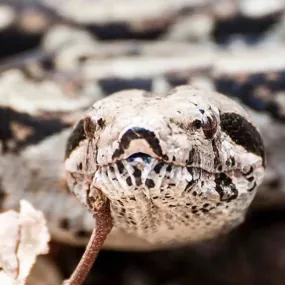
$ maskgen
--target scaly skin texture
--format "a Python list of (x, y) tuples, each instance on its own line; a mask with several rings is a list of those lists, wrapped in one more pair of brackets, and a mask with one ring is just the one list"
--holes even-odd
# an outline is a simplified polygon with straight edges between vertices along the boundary
[(114, 228), (143, 240), (158, 247), (196, 241), (211, 238), (225, 232), (243, 220), (244, 215), (256, 192), (256, 188), (262, 181), (264, 173), (264, 148), (260, 134), (251, 122), (247, 113), (234, 101), (218, 93), (197, 89), (190, 86), (181, 86), (164, 95), (158, 95), (139, 90), (122, 91), (96, 102), (91, 109), (77, 124), (67, 142), (65, 166), (68, 184), (73, 194), (92, 212), (96, 210), (104, 200), (109, 199)]

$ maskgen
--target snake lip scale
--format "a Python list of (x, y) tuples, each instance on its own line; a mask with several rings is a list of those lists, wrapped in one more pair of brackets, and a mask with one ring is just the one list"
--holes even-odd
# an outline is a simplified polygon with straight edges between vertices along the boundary
[(179, 86), (165, 95), (151, 94), (142, 90), (121, 91), (95, 103), (75, 127), (67, 142), (65, 166), (68, 184), (73, 194), (92, 212), (105, 200), (109, 200), (114, 227), (128, 234), (139, 238), (149, 243), (163, 246), (197, 241), (214, 237), (225, 232), (242, 221), (247, 209), (255, 195), (257, 186), (261, 183), (264, 172), (264, 148), (260, 134), (252, 123), (246, 111), (234, 101), (220, 94), (210, 91), (197, 89), (190, 86)]
[[(225, 171), (219, 170), (213, 170), (204, 168), (199, 165), (192, 165), (180, 164), (173, 162), (166, 161), (162, 158), (148, 156), (148, 162), (143, 165), (142, 162), (138, 163), (140, 166), (140, 168), (146, 167), (147, 163), (154, 162), (151, 164), (158, 165), (159, 165), (159, 169), (163, 167), (171, 169), (174, 167), (180, 167), (187, 168), (188, 171), (196, 171), (201, 173), (214, 174), (223, 173), (228, 174), (233, 171), (240, 172), (247, 172), (238, 168)], [(129, 158), (121, 160), (117, 160), (112, 163), (111, 163), (104, 165), (97, 165), (97, 170), (100, 169), (100, 171), (108, 171), (108, 169), (116, 167), (123, 164), (128, 163), (131, 161), (133, 162), (135, 160), (131, 159), (130, 158), (132, 155)], [(94, 173), (90, 173), (89, 175), (95, 175), (95, 171)]]

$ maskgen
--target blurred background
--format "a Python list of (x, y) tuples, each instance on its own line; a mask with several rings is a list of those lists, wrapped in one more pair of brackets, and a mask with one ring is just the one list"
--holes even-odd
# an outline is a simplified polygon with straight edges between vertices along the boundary
[[(70, 127), (81, 111), (90, 107), (93, 102), (109, 94), (123, 89), (138, 88), (156, 92), (166, 92), (172, 87), (183, 84), (191, 84), (221, 92), (244, 104), (253, 117), (263, 136), (267, 152), (267, 169), (265, 179), (244, 223), (229, 234), (216, 240), (164, 251), (146, 252), (111, 250), (103, 250), (85, 284), (117, 285), (285, 285), (285, 130), (285, 0), (144, 0), (0, 0), (0, 138), (2, 142), (2, 153), (11, 151), (18, 154), (26, 147), (26, 137), (35, 145), (39, 139), (30, 136), (20, 125), (24, 121), (41, 129), (41, 125), (35, 125), (24, 116), (18, 116), (17, 135), (13, 144), (8, 141), (12, 136), (8, 127), (9, 118), (5, 108), (11, 108), (33, 117), (40, 110), (42, 119), (47, 117), (55, 107), (54, 118), (64, 118), (64, 123), (57, 128)], [(50, 254), (39, 259), (27, 284), (56, 285), (71, 274), (84, 251), (84, 247), (66, 245), (59, 242), (52, 242)], [(43, 137), (54, 133), (54, 125), (38, 133)], [(36, 188), (35, 181), (29, 184), (31, 188)], [(42, 184), (47, 183), (44, 179), (36, 182)], [(78, 236), (89, 235), (79, 231)], [(0, 178), (5, 174), (1, 169)]]

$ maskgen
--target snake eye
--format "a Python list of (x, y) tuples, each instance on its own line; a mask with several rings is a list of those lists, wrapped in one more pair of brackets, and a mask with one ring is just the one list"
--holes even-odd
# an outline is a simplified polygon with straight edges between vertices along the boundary
[(209, 139), (213, 138), (216, 132), (218, 127), (218, 123), (216, 118), (213, 116), (205, 116), (205, 117), (202, 121), (202, 129), (204, 133), (206, 138)]

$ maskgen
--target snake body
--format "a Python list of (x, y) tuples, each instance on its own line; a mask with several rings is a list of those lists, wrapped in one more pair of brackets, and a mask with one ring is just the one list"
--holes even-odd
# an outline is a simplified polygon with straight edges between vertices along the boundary
[(104, 199), (109, 199), (114, 226), (122, 231), (145, 240), (150, 243), (160, 245), (201, 240), (215, 236), (241, 221), (256, 192), (256, 187), (261, 183), (264, 172), (264, 149), (261, 137), (246, 113), (237, 103), (218, 93), (196, 89), (189, 86), (181, 86), (164, 95), (154, 95), (144, 91), (136, 90), (123, 91), (96, 102), (84, 118), (80, 120), (68, 140), (65, 165), (68, 184), (75, 196), (94, 213)]

